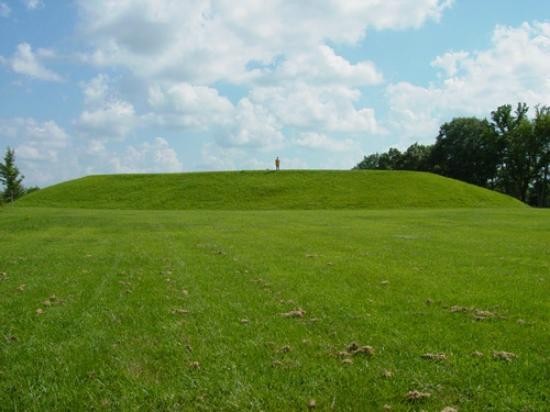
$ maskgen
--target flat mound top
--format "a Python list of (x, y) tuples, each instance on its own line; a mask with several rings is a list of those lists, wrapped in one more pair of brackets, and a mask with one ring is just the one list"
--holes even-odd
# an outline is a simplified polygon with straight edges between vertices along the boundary
[(523, 207), (522, 203), (508, 196), (455, 180), (428, 173), (400, 171), (290, 171), (257, 171), (162, 174), (127, 174), (90, 176), (58, 184), (30, 194), (16, 202), (16, 206), (27, 207), (57, 207), (99, 209), (186, 210), (196, 209), (215, 210), (338, 209), (451, 208), (476, 208)]

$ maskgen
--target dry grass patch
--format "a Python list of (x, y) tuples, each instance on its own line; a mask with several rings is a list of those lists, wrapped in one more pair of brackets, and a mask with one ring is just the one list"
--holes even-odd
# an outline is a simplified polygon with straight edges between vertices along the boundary
[(431, 393), (427, 392), (424, 392), (416, 390), (408, 391), (405, 395), (405, 399), (408, 401), (412, 402), (421, 401), (427, 399), (431, 397)]
[(501, 351), (494, 351), (493, 354), (493, 358), (496, 360), (500, 360), (504, 361), (509, 362), (517, 358), (517, 355), (511, 352)]
[(443, 361), (447, 360), (447, 357), (445, 353), (426, 353), (420, 356), (423, 359), (434, 361)]
[(381, 374), (384, 379), (389, 379), (393, 378), (394, 374), (393, 371), (386, 369), (384, 369)]
[(283, 317), (288, 318), (304, 318), (306, 311), (301, 308), (298, 308), (287, 312), (279, 314)]
[(362, 355), (372, 356), (375, 354), (375, 350), (372, 346), (368, 345), (360, 345), (355, 342), (351, 342), (346, 349), (347, 353), (351, 355), (357, 355), (364, 354)]
[(182, 308), (176, 308), (172, 309), (171, 313), (175, 315), (185, 315), (190, 313), (189, 310)]
[(192, 369), (196, 369), (194, 370), (200, 369), (200, 363), (197, 361), (193, 361), (189, 363), (189, 368)]
[(496, 314), (493, 312), (485, 310), (476, 309), (474, 312), (474, 318), (477, 320), (485, 320), (495, 318)]

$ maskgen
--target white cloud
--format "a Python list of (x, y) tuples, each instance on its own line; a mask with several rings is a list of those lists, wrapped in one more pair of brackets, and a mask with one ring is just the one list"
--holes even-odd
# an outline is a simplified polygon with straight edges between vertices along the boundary
[[(27, 137), (17, 143), (19, 157), (30, 165), (62, 163), (68, 158), (74, 161), (71, 171), (178, 171), (183, 167), (174, 150), (163, 137), (140, 143), (127, 143), (145, 137), (149, 129), (175, 128), (182, 131), (181, 136), (207, 136), (212, 153), (203, 155), (205, 164), (226, 165), (230, 168), (257, 168), (272, 167), (272, 152), (288, 150), (291, 146), (318, 151), (338, 151), (343, 157), (355, 149), (353, 137), (360, 135), (378, 135), (384, 131), (363, 95), (363, 88), (383, 84), (384, 76), (371, 60), (352, 61), (335, 53), (339, 45), (356, 45), (372, 30), (418, 28), (428, 20), (437, 21), (452, 0), (320, 0), (313, 2), (278, 0), (255, 1), (203, 0), (176, 1), (172, 0), (76, 0), (79, 39), (85, 39), (89, 54), (82, 55), (85, 61), (104, 67), (108, 73), (124, 73), (124, 79), (100, 74), (81, 85), (84, 105), (72, 125), (71, 134), (83, 139), (76, 144), (58, 124), (26, 119), (4, 123), (2, 128)], [(58, 58), (52, 49), (32, 49), (29, 43), (20, 43), (12, 56), (0, 57), (0, 62), (19, 74), (49, 81), (62, 81), (61, 75), (48, 68), (50, 59)], [(220, 84), (239, 87), (243, 94), (231, 101), (224, 96), (225, 91)], [(45, 7), (44, 0), (20, 0), (29, 11)], [(304, 159), (289, 155), (284, 167), (305, 167)], [(59, 136), (46, 145), (41, 143), (37, 129)], [(0, 13), (9, 14), (7, 2), (0, 0)], [(54, 164), (45, 174), (58, 170)], [(68, 174), (59, 172), (57, 180)], [(456, 58), (456, 68), (463, 67)]]
[(0, 2), (0, 17), (9, 17), (11, 13), (11, 8), (5, 3), (4, 2)]
[(116, 96), (111, 89), (109, 77), (103, 74), (99, 74), (88, 82), (81, 85), (84, 94), (85, 108), (75, 123), (79, 131), (82, 132), (91, 139), (121, 139), (127, 136), (140, 122), (140, 117), (136, 114), (134, 106), (130, 103)]
[(377, 124), (373, 110), (369, 108), (355, 108), (355, 103), (360, 96), (360, 91), (335, 85), (321, 85), (315, 86), (288, 81), (284, 86), (259, 86), (254, 88), (234, 106), (227, 98), (220, 96), (216, 89), (203, 86), (194, 86), (187, 83), (178, 83), (168, 87), (150, 86), (148, 102), (153, 111), (146, 116), (148, 122), (183, 129), (198, 129), (216, 132), (218, 143), (227, 146), (274, 148), (280, 146), (285, 140), (284, 129), (293, 128), (304, 130), (324, 130), (355, 133), (360, 132), (378, 133), (382, 130)]
[(156, 137), (150, 142), (145, 142), (138, 145), (132, 145), (128, 146), (123, 154), (119, 155), (112, 155), (109, 160), (110, 170), (119, 173), (136, 173), (175, 172), (182, 171), (183, 166), (178, 157), (176, 152), (170, 146), (166, 140), (160, 137)]
[(284, 81), (292, 80), (298, 78), (313, 84), (334, 84), (358, 86), (379, 84), (383, 81), (383, 77), (372, 62), (365, 61), (353, 64), (335, 53), (333, 49), (325, 45), (319, 45), (319, 46), (306, 52), (303, 51), (290, 56), (276, 69), (274, 73), (266, 73), (270, 76), (274, 76), (277, 79)]
[(104, 74), (99, 74), (89, 81), (81, 85), (83, 92), (86, 104), (89, 105), (103, 104), (109, 97), (109, 84), (110, 80), (108, 76)]
[(42, 80), (58, 82), (62, 80), (61, 76), (43, 65), (42, 60), (55, 56), (54, 55), (53, 51), (46, 49), (40, 49), (35, 53), (34, 53), (30, 44), (26, 43), (20, 43), (17, 47), (16, 51), (11, 58), (2, 58), (0, 62), (8, 65), (14, 72)]
[(203, 86), (194, 86), (187, 83), (178, 83), (171, 86), (150, 86), (149, 91), (148, 102), (153, 111), (145, 117), (149, 123), (183, 129), (202, 129), (216, 132), (218, 143), (225, 146), (268, 148), (280, 147), (285, 141), (285, 128), (295, 128), (303, 130), (324, 130), (355, 133), (360, 132), (378, 133), (382, 130), (377, 124), (373, 110), (369, 108), (355, 108), (355, 103), (360, 96), (360, 91), (335, 85), (313, 86), (301, 83), (288, 83), (283, 87), (270, 86), (254, 88), (234, 106), (229, 100), (219, 94), (216, 89)]
[(223, 138), (218, 140), (223, 144), (227, 144), (237, 146), (242, 146), (272, 148), (278, 147), (284, 142), (284, 136), (281, 130), (282, 126), (275, 116), (264, 107), (253, 103), (247, 98), (243, 98), (239, 103), (236, 110), (234, 130), (229, 134), (229, 139)]
[(300, 82), (296, 83), (288, 83), (283, 86), (275, 87), (257, 87), (250, 92), (250, 101), (265, 108), (267, 112), (272, 114), (281, 124), (292, 127), (345, 132), (362, 132), (377, 133), (382, 132), (376, 121), (374, 111), (370, 108), (355, 108), (355, 103), (359, 98), (361, 94), (359, 90), (337, 85), (321, 86), (312, 86)]
[(487, 50), (472, 52), (447, 53), (434, 59), (432, 66), (443, 69), (441, 80), (426, 87), (404, 82), (390, 85), (387, 90), (395, 128), (406, 137), (429, 137), (432, 141), (441, 123), (459, 115), (486, 116), (499, 105), (521, 101), (533, 106), (537, 104), (548, 104), (550, 98), (550, 23), (525, 23), (517, 27), (497, 26), (493, 34), (491, 47)]
[[(78, 0), (79, 26), (89, 43), (91, 51), (83, 60), (99, 66), (124, 68), (148, 90), (148, 112), (138, 116), (134, 110), (128, 118), (141, 118), (143, 125), (176, 128), (183, 131), (207, 131), (221, 147), (269, 150), (297, 142), (287, 137), (308, 133), (380, 134), (384, 131), (370, 106), (360, 103), (362, 94), (361, 88), (381, 84), (385, 79), (373, 62), (366, 60), (352, 62), (336, 53), (333, 44), (355, 44), (363, 39), (367, 30), (416, 28), (429, 20), (438, 20), (443, 12), (453, 2), (448, 0), (363, 0), (300, 2), (281, 0), (256, 1), (196, 0), (181, 2), (170, 0), (97, 0), (93, 2)], [(112, 106), (85, 110), (79, 121), (80, 126), (102, 124), (106, 126), (102, 133), (124, 122), (115, 122), (122, 116), (112, 116)], [(246, 88), (246, 94), (236, 102), (231, 102), (217, 91), (220, 81)], [(88, 103), (92, 95), (105, 93), (102, 80), (85, 92)]]
[[(276, 155), (274, 151), (267, 152), (260, 149), (248, 147), (247, 148), (222, 146), (215, 143), (205, 143), (202, 148), (201, 153), (201, 161), (195, 166), (199, 170), (259, 170), (274, 169), (274, 159)], [(286, 157), (282, 156), (282, 166), (286, 169), (293, 168), (298, 169), (307, 167), (306, 162), (296, 157)]]
[(106, 148), (105, 144), (102, 140), (96, 139), (92, 139), (87, 142), (87, 144), (84, 150), (85, 154), (93, 156), (98, 155), (102, 155), (100, 154), (106, 153)]
[(45, 6), (43, 0), (22, 0), (25, 6), (28, 10), (36, 10)]
[(67, 133), (53, 121), (39, 122), (31, 118), (16, 118), (12, 119), (0, 119), (0, 137), (6, 138), (9, 144), (16, 145), (16, 148), (23, 148), (29, 154), (28, 158), (24, 153), (18, 154), (22, 159), (57, 160), (57, 154), (59, 150), (67, 147), (69, 140)]
[(175, 151), (165, 139), (158, 137), (148, 141), (127, 146), (121, 149), (118, 145), (110, 145), (103, 139), (88, 139), (80, 142), (70, 138), (67, 132), (55, 122), (50, 120), (41, 122), (31, 118), (0, 118), (0, 141), (3, 145), (12, 147), (15, 151), (16, 163), (25, 177), (24, 184), (44, 186), (60, 180), (65, 180), (92, 173), (170, 172), (182, 171), (183, 166)]
[[(129, 0), (121, 1), (99, 0), (92, 2), (80, 0), (78, 4), (80, 9), (81, 22), (94, 50), (88, 57), (88, 61), (103, 65), (125, 66), (141, 77), (206, 84), (221, 80), (241, 82), (253, 79), (258, 75), (258, 70), (247, 66), (251, 62), (270, 64), (279, 56), (292, 56), (307, 50), (316, 50), (328, 42), (343, 43), (355, 43), (363, 38), (367, 29), (400, 29), (420, 26), (427, 20), (438, 20), (442, 13), (452, 2), (447, 0), (392, 0), (380, 1), (348, 0), (344, 1), (322, 0), (314, 2), (292, 2), (281, 0), (245, 0), (238, 2), (223, 0), (178, 2), (170, 0)], [(353, 65), (336, 56), (325, 46), (316, 60), (325, 65), (324, 70), (346, 76), (358, 76), (371, 82), (379, 77), (371, 63), (366, 62)]]
[(304, 132), (299, 135), (295, 142), (298, 146), (312, 149), (316, 149), (328, 151), (333, 152), (341, 152), (350, 150), (353, 146), (353, 141), (350, 139), (345, 139), (341, 140), (335, 139), (330, 138), (324, 134), (320, 133), (312, 132)]
[(52, 120), (41, 122), (31, 118), (18, 118), (0, 119), (0, 142), (15, 149), (16, 161), (21, 171), (26, 177), (24, 183), (39, 184), (51, 183), (52, 181), (74, 176), (75, 166), (74, 161), (76, 157), (67, 155), (67, 151), (71, 149), (71, 140), (66, 131)]
[[(201, 153), (201, 162), (197, 165), (199, 169), (216, 170), (255, 169), (263, 169), (267, 167), (267, 165), (263, 165), (257, 167), (258, 162), (251, 154), (244, 150), (239, 148), (234, 148), (223, 147), (214, 143), (206, 143), (202, 146)], [(254, 166), (250, 167), (250, 162), (251, 160)]]
[(102, 107), (92, 110), (84, 110), (81, 114), (77, 122), (78, 127), (89, 134), (93, 137), (114, 138), (124, 138), (135, 126), (138, 120), (133, 105), (125, 101), (112, 101), (105, 103)]
[(166, 87), (154, 85), (149, 88), (148, 103), (155, 113), (147, 117), (156, 123), (173, 127), (206, 129), (213, 126), (230, 124), (234, 109), (232, 103), (226, 98), (220, 95), (216, 89), (203, 86), (195, 86), (185, 82)]
[(469, 53), (462, 51), (457, 52), (448, 52), (441, 56), (436, 57), (431, 64), (433, 67), (437, 67), (443, 69), (446, 75), (451, 77), (456, 75), (463, 62), (469, 57)]

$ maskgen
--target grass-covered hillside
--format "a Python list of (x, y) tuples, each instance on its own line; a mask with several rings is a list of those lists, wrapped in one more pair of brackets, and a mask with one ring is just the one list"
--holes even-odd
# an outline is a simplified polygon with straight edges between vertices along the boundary
[(504, 195), (458, 181), (427, 173), (387, 171), (245, 171), (239, 172), (225, 172), (170, 174), (107, 175), (91, 176), (59, 184), (28, 195), (17, 202), (17, 206), (32, 207), (56, 207), (114, 209), (200, 209), (251, 210), (300, 209), (372, 209), (405, 208), (522, 207), (520, 202)]

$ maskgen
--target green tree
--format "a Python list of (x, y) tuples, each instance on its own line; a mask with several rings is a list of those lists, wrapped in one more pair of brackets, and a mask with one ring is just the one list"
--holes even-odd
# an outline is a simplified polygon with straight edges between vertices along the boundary
[(492, 187), (499, 160), (499, 147), (497, 138), (488, 121), (475, 118), (456, 118), (451, 121), (442, 125), (435, 144), (432, 149), (429, 162), (433, 170), (437, 173), (481, 186)]
[(415, 170), (426, 171), (430, 169), (429, 160), (432, 146), (428, 145), (427, 146), (414, 143), (404, 153), (395, 148), (390, 148), (388, 152), (372, 154), (368, 156), (364, 156), (363, 160), (354, 167), (354, 169), (371, 169), (394, 170)]
[(353, 169), (379, 169), (379, 163), (380, 155), (379, 153), (375, 153), (368, 156), (364, 156), (363, 160), (356, 165)]
[(3, 200), (7, 202), (12, 202), (24, 194), (24, 189), (22, 185), (22, 180), (25, 178), (20, 173), (15, 164), (15, 154), (14, 150), (8, 147), (5, 154), (3, 163), (0, 163), (0, 183), (4, 184)]
[(532, 123), (526, 119), (522, 119), (506, 136), (505, 156), (501, 173), (508, 193), (518, 198), (523, 201), (527, 200), (529, 187), (537, 173), (536, 166), (536, 143), (534, 135)]
[(402, 154), (398, 149), (394, 148), (390, 148), (388, 152), (380, 153), (382, 154), (377, 153), (364, 157), (362, 161), (355, 166), (354, 169), (374, 169), (387, 170), (398, 169), (401, 159)]
[(524, 103), (518, 103), (515, 109), (510, 105), (502, 105), (491, 113), (491, 122), (475, 118), (456, 118), (442, 125), (435, 144), (431, 146), (412, 144), (404, 153), (392, 147), (388, 152), (367, 156), (354, 168), (375, 169), (397, 169), (429, 171), (504, 192), (532, 205), (541, 206), (550, 206), (550, 106), (537, 106), (534, 119), (530, 120), (528, 116), (529, 107)]
[(433, 145), (419, 145), (417, 142), (408, 147), (406, 151), (402, 153), (398, 165), (398, 169), (404, 170), (429, 171), (431, 167), (429, 162)]
[(518, 103), (516, 110), (512, 113), (512, 105), (501, 105), (496, 111), (492, 112), (493, 128), (497, 134), (501, 148), (501, 157), (497, 175), (498, 185), (501, 190), (525, 202), (529, 201), (537, 203), (535, 186), (540, 186), (539, 190), (544, 193), (544, 182), (540, 182), (541, 176), (545, 180), (543, 173), (548, 164), (548, 150), (546, 118), (549, 112), (545, 107), (537, 108), (535, 119), (531, 122), (527, 116), (529, 108), (525, 103)]
[(533, 130), (534, 138), (536, 142), (537, 152), (535, 158), (535, 164), (536, 173), (531, 203), (541, 207), (550, 206), (550, 199), (548, 199), (550, 192), (550, 114), (550, 107), (546, 106), (536, 107)]
[(378, 169), (391, 170), (399, 169), (399, 165), (401, 162), (402, 153), (398, 149), (394, 148), (390, 148), (387, 153), (382, 153), (379, 158), (379, 162)]

